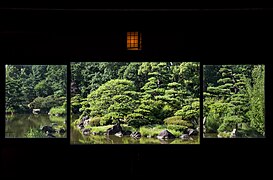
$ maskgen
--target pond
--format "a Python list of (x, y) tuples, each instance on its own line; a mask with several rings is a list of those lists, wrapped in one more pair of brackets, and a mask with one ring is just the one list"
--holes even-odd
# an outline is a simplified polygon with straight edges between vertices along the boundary
[(205, 133), (204, 136), (204, 138), (219, 138), (217, 137), (218, 133)]
[[(79, 130), (75, 127), (71, 126), (70, 133), (70, 143), (73, 144), (199, 144), (199, 140), (198, 136), (193, 137), (193, 140), (183, 140), (179, 138), (167, 140), (160, 140), (156, 138), (152, 138), (142, 137), (138, 139), (135, 139), (129, 136), (126, 136), (118, 137), (114, 135), (107, 136), (105, 135), (97, 135), (83, 136)], [(78, 116), (72, 116), (71, 121), (72, 119), (72, 122), (78, 118)]]
[[(26, 134), (32, 129), (33, 130), (37, 130), (37, 131), (42, 127), (46, 125), (52, 125), (52, 123), (56, 123), (58, 127), (62, 127), (66, 130), (66, 117), (61, 117), (45, 115), (24, 114), (16, 114), (14, 115), (6, 115), (5, 126), (5, 137), (8, 138), (27, 138)], [(54, 135), (58, 138), (66, 138), (66, 131), (64, 134), (54, 133)]]

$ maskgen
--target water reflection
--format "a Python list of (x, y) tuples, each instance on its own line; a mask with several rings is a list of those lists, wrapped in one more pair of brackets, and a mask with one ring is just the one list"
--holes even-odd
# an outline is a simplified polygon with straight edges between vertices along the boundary
[[(26, 114), (17, 114), (15, 115), (6, 115), (5, 130), (5, 137), (8, 138), (26, 138), (26, 133), (31, 129), (37, 130), (46, 125), (51, 125), (52, 123), (56, 123), (58, 127), (63, 127), (66, 131), (66, 118), (64, 117), (54, 117), (46, 115), (36, 115), (30, 114), (32, 115)], [(66, 132), (63, 134), (58, 134), (57, 137), (64, 138), (66, 137)]]
[(83, 136), (78, 129), (74, 128), (71, 128), (71, 144), (197, 144), (199, 143), (198, 136), (194, 137), (193, 140), (190, 140), (186, 141), (179, 138), (166, 140), (161, 140), (156, 138), (152, 138), (142, 137), (138, 139), (135, 139), (129, 136), (126, 136), (118, 137), (114, 135), (107, 136), (105, 135), (99, 135)]

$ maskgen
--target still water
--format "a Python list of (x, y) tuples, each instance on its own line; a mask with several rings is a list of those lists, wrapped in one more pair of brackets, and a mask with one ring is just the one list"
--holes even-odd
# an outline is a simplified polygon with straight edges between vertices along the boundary
[[(6, 115), (5, 126), (5, 137), (8, 138), (26, 138), (26, 133), (31, 129), (41, 129), (39, 128), (46, 125), (50, 125), (53, 123), (57, 123), (59, 127), (60, 126), (61, 126), (66, 130), (66, 117), (58, 117), (46, 115), (42, 115), (24, 114), (18, 114), (14, 115)], [(66, 132), (65, 133), (61, 135), (61, 134), (56, 135), (56, 137), (61, 138), (66, 138)]]
[[(83, 136), (77, 128), (71, 126), (70, 133), (70, 143), (73, 144), (199, 144), (199, 140), (197, 135), (193, 139), (193, 140), (186, 141), (179, 138), (167, 140), (160, 140), (156, 138), (152, 138), (142, 137), (138, 139), (135, 139), (129, 136), (126, 136), (118, 137), (114, 135), (109, 136), (103, 135), (97, 135)], [(77, 119), (76, 115), (75, 117), (72, 117), (72, 122), (76, 119)]]
[(218, 133), (205, 133), (204, 138), (219, 138), (217, 137)]

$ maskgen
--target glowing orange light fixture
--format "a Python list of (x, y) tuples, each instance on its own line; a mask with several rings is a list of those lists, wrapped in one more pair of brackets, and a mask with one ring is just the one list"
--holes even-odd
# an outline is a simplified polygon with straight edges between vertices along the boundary
[(142, 50), (142, 34), (139, 32), (127, 32), (127, 50)]

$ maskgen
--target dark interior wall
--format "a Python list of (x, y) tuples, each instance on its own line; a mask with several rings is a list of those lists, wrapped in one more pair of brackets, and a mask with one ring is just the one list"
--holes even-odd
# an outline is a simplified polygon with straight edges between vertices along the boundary
[(272, 40), (270, 21), (273, 12), (269, 10), (238, 11), (240, 10), (220, 11), (213, 10), (209, 11), (202, 10), (184, 11), (138, 11), (134, 12), (130, 11), (57, 11), (13, 10), (2, 10), (0, 13), (1, 24), (0, 29), (0, 46), (2, 50), (2, 54), (11, 57), (20, 56), (31, 57), (36, 56), (41, 58), (46, 57), (55, 57), (67, 59), (82, 56), (87, 58), (95, 55), (99, 56), (110, 55), (127, 55), (125, 40), (127, 31), (141, 31), (143, 34), (143, 50), (141, 54), (160, 56), (162, 55), (195, 56), (202, 56), (201, 61), (207, 61), (207, 59), (217, 58), (221, 55), (222, 60), (234, 61), (231, 59), (238, 58), (235, 62), (242, 61), (243, 57), (250, 55), (249, 57), (256, 57), (267, 54), (270, 50), (270, 40)]
[(60, 12), (51, 11), (47, 12), (42, 11), (9, 11), (2, 12), (1, 16), (3, 24), (0, 29), (1, 45), (4, 53), (9, 56), (16, 56), (20, 54), (24, 56), (70, 57), (100, 55), (114, 55), (127, 54), (126, 47), (126, 31), (141, 31), (143, 34), (143, 53), (160, 56), (160, 53), (168, 53), (180, 55), (186, 53), (197, 54), (198, 48), (199, 31), (198, 17), (196, 13), (188, 13), (174, 12), (107, 12), (87, 12), (83, 11), (75, 12), (68, 11)]

